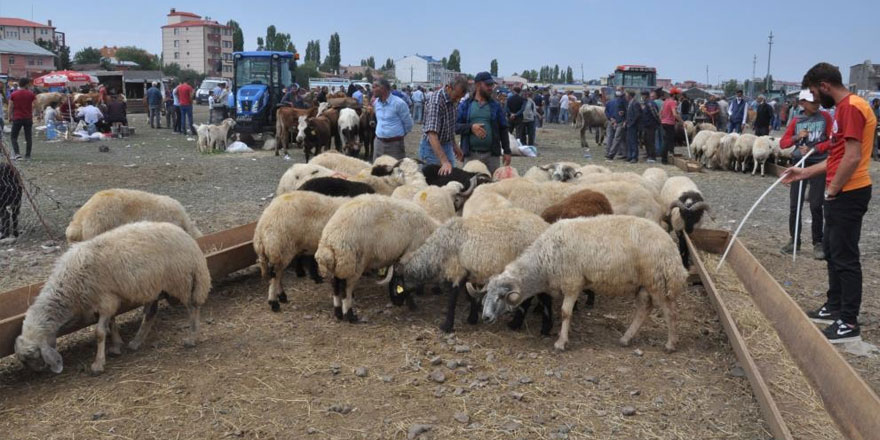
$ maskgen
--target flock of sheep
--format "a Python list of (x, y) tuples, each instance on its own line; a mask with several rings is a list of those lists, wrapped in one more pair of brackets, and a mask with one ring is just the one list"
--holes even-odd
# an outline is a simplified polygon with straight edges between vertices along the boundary
[(772, 158), (776, 164), (782, 165), (790, 162), (794, 148), (782, 149), (778, 138), (767, 136), (756, 136), (752, 134), (726, 133), (717, 131), (713, 125), (703, 123), (696, 126), (691, 125), (685, 127), (692, 132), (690, 147), (692, 156), (708, 169), (719, 169), (745, 172), (751, 167), (753, 176), (760, 169), (761, 176), (765, 175), (765, 163)]
[[(628, 345), (654, 306), (661, 308), (668, 328), (667, 351), (676, 349), (676, 299), (685, 290), (688, 264), (682, 234), (700, 224), (708, 207), (696, 185), (687, 176), (668, 177), (664, 170), (650, 167), (641, 174), (612, 172), (601, 166), (563, 162), (533, 167), (520, 178), (512, 167), (502, 167), (491, 177), (482, 163), (470, 162), (450, 175), (439, 175), (437, 166), (423, 166), (415, 160), (380, 157), (372, 164), (333, 151), (315, 156), (309, 163), (292, 165), (281, 178), (275, 196), (256, 224), (253, 243), (262, 276), (269, 279), (268, 302), (273, 312), (289, 301), (281, 278), (292, 262), (299, 277), (309, 272), (315, 282), (330, 281), (335, 318), (356, 322), (353, 291), (364, 276), (386, 286), (392, 304), (415, 307), (415, 294), (427, 287), (446, 290), (449, 299), (443, 331), (453, 331), (457, 299), (463, 294), (470, 304), (468, 323), (493, 322), (505, 313), (512, 313), (511, 329), (520, 327), (533, 297), (538, 297), (543, 316), (542, 334), (550, 334), (553, 299), (561, 299), (562, 326), (554, 348), (565, 350), (575, 301), (585, 292), (588, 308), (594, 295), (607, 297), (635, 295), (635, 318), (619, 342)], [(90, 371), (97, 374), (104, 370), (106, 335), (111, 334), (110, 353), (120, 353), (122, 342), (114, 318), (122, 304), (144, 305), (143, 323), (128, 348), (138, 350), (151, 328), (160, 298), (174, 298), (188, 308), (191, 323), (184, 344), (193, 345), (197, 337), (199, 309), (207, 298), (211, 282), (205, 258), (195, 239), (201, 235), (181, 204), (168, 197), (133, 190), (114, 189), (97, 192), (75, 215), (66, 233), (72, 246), (60, 259), (27, 315), (14, 349), (19, 360), (32, 369), (62, 372), (63, 361), (54, 344), (59, 330), (71, 322), (98, 319), (95, 331), (99, 350)]]

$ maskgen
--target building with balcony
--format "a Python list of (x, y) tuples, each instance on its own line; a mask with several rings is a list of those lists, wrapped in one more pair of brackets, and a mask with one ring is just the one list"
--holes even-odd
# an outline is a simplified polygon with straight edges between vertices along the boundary
[(434, 85), (441, 85), (446, 83), (460, 73), (444, 68), (441, 61), (437, 60), (430, 56), (415, 54), (395, 61), (395, 75), (398, 81), (405, 84)]
[[(214, 21), (189, 12), (178, 11), (172, 8), (167, 16), (167, 24), (162, 27), (162, 48), (163, 62), (167, 64), (176, 63), (183, 69), (191, 69), (209, 76), (219, 76), (231, 78), (233, 74), (233, 64), (232, 60), (233, 46), (233, 29)], [(222, 61), (222, 68), (219, 73), (216, 69), (218, 61)]]
[(65, 34), (62, 32), (58, 32), (52, 24), (52, 20), (48, 20), (47, 24), (43, 24), (27, 20), (15, 18), (0, 17), (0, 40), (4, 39), (9, 40), (19, 40), (37, 43), (41, 40), (49, 42), (54, 42), (56, 46), (65, 46)]

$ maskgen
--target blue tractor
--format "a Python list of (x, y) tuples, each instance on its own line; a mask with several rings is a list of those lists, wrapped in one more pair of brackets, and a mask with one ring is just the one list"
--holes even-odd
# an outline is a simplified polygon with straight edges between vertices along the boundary
[(254, 135), (260, 135), (261, 144), (275, 133), (276, 107), (283, 97), (283, 89), (291, 84), (299, 54), (288, 52), (264, 51), (246, 51), (233, 53), (234, 73), (232, 89), (236, 122), (234, 130), (241, 135), (243, 141), (252, 145), (256, 143)]

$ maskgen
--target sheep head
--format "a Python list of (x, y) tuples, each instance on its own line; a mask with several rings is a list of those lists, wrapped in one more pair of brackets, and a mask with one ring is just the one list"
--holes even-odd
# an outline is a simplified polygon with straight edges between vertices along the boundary
[(483, 321), (490, 324), (494, 322), (503, 314), (512, 312), (522, 301), (521, 284), (519, 280), (505, 273), (503, 273), (492, 278), (485, 289), (486, 295), (483, 300)]
[(23, 335), (19, 335), (15, 341), (15, 353), (18, 360), (32, 370), (37, 371), (42, 371), (49, 370), (57, 374), (62, 372), (63, 368), (63, 361), (61, 356), (51, 343), (47, 340), (43, 341), (35, 341)]
[(582, 172), (575, 168), (570, 165), (564, 164), (553, 164), (551, 172), (551, 180), (555, 181), (566, 182), (572, 180), (581, 176)]

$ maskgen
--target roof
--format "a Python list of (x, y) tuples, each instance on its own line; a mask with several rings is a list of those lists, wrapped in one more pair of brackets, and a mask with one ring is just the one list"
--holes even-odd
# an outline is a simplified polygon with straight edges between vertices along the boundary
[(436, 62), (440, 62), (440, 60), (435, 59), (431, 56), (426, 55), (422, 55), (416, 54), (417, 57), (421, 58), (430, 63)]
[(223, 25), (216, 21), (212, 20), (189, 20), (178, 23), (165, 25), (161, 28), (168, 28), (191, 27), (199, 27), (208, 26), (225, 28), (229, 26)]
[(13, 18), (0, 17), (0, 26), (12, 26), (25, 27), (48, 28), (55, 29), (55, 27), (23, 19)]
[(292, 58), (293, 56), (292, 52), (270, 51), (243, 51), (241, 52), (234, 52), (233, 56), (241, 55), (245, 57), (269, 57), (276, 54), (280, 57), (285, 58)]
[(0, 39), (0, 53), (31, 55), (56, 56), (51, 52), (29, 41)]
[(147, 81), (156, 81), (161, 80), (164, 76), (161, 71), (153, 70), (129, 70), (122, 73), (125, 83), (141, 83)]
[(199, 19), (202, 17), (198, 15), (190, 12), (178, 11), (172, 11), (174, 12), (170, 12), (167, 16), (178, 16), (189, 17)]

